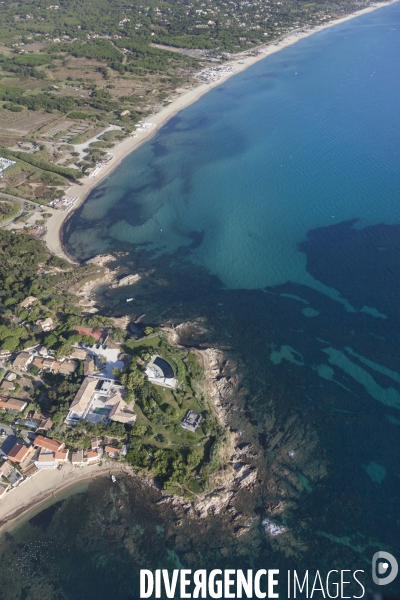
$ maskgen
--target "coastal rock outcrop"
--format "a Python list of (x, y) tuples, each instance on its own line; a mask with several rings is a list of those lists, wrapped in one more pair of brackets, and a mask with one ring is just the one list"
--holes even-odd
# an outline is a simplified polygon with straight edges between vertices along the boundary
[(111, 289), (118, 288), (134, 284), (142, 278), (139, 274), (131, 274), (122, 278), (118, 281), (114, 283), (113, 283), (109, 286)]
[[(213, 348), (202, 349), (191, 349), (199, 358), (203, 368), (205, 377), (204, 390), (213, 408), (219, 423), (225, 428), (225, 439), (220, 451), (220, 468), (211, 478), (212, 491), (199, 494), (192, 500), (183, 499), (175, 496), (165, 496), (158, 502), (170, 504), (181, 518), (202, 519), (223, 514), (231, 524), (230, 529), (234, 537), (241, 537), (253, 527), (254, 515), (249, 512), (238, 509), (235, 505), (236, 499), (242, 491), (250, 492), (260, 483), (258, 469), (254, 463), (260, 454), (253, 444), (243, 438), (243, 432), (231, 428), (231, 416), (236, 409), (234, 398), (239, 385), (239, 380), (235, 366), (220, 349)], [(189, 340), (194, 334), (197, 338), (207, 331), (200, 319), (194, 322), (183, 323), (166, 331), (170, 343), (180, 346), (182, 338)]]
[(86, 261), (85, 265), (90, 265), (103, 266), (112, 261), (116, 261), (116, 257), (111, 254), (100, 254)]

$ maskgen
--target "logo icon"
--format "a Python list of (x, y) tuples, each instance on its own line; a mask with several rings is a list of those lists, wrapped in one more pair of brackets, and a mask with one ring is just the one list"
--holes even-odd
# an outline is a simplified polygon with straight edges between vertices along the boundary
[(398, 573), (398, 563), (394, 556), (387, 552), (380, 551), (375, 553), (372, 559), (372, 578), (374, 583), (378, 585), (386, 585), (394, 581)]

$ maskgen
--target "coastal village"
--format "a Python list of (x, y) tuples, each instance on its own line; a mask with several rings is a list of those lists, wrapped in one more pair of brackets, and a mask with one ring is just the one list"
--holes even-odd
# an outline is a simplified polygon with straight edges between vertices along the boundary
[[(124, 369), (132, 358), (123, 351), (121, 342), (113, 340), (113, 327), (98, 328), (77, 326), (72, 331), (72, 340), (82, 340), (73, 342), (65, 352), (58, 353), (39, 344), (14, 352), (3, 347), (0, 351), (0, 499), (42, 470), (61, 469), (67, 466), (79, 469), (94, 465), (111, 465), (117, 462), (125, 462), (130, 448), (128, 433), (136, 423), (135, 397), (121, 382)], [(157, 353), (148, 352), (142, 357), (132, 359), (143, 372), (141, 383), (146, 380), (152, 385), (174, 391), (183, 385), (168, 362)], [(45, 397), (39, 393), (32, 399), (33, 391), (38, 390), (46, 377), (53, 381), (64, 377), (66, 383), (72, 375), (79, 384), (65, 414), (54, 413)], [(183, 411), (180, 426), (181, 430), (195, 434), (204, 416), (199, 412), (189, 409)], [(55, 316), (35, 320), (35, 328), (50, 336), (57, 326)], [(19, 309), (30, 315), (41, 305), (37, 297), (28, 296), (19, 303)], [(160, 334), (155, 333), (145, 339), (150, 350), (160, 342)], [(73, 437), (78, 425), (82, 425), (83, 437)], [(114, 332), (114, 338), (120, 339)]]
[[(251, 443), (244, 443), (240, 432), (230, 432), (223, 400), (233, 392), (236, 382), (220, 351), (212, 349), (192, 351), (179, 343), (181, 328), (158, 328), (127, 317), (114, 319), (100, 315), (91, 298), (94, 287), (106, 281), (111, 289), (138, 284), (141, 274), (106, 270), (104, 265), (116, 259), (113, 254), (99, 255), (81, 265), (73, 265), (50, 253), (45, 244), (32, 236), (0, 230), (0, 277), (4, 285), (0, 289), (0, 527), (6, 528), (32, 507), (56, 497), (62, 489), (99, 476), (112, 487), (125, 475), (137, 477), (140, 484), (154, 488), (169, 502), (182, 501), (182, 508), (203, 516), (227, 509), (237, 490), (254, 487), (258, 469), (248, 462), (258, 456)], [(236, 536), (247, 532), (247, 516), (234, 513)]]

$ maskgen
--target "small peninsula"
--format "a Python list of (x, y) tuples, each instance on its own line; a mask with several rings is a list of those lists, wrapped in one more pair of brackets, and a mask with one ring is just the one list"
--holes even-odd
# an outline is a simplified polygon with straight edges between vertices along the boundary
[[(214, 489), (214, 475), (220, 470), (222, 449), (230, 443), (230, 436), (207, 393), (213, 381), (205, 372), (201, 353), (180, 346), (174, 331), (146, 326), (128, 328), (128, 319), (111, 319), (90, 311), (84, 298), (79, 299), (78, 292), (89, 284), (91, 288), (110, 277), (100, 258), (79, 266), (72, 265), (51, 254), (43, 242), (31, 236), (0, 231), (0, 454), (0, 523), (16, 517), (14, 507), (23, 504), (26, 508), (68, 484), (96, 475), (121, 469), (138, 476), (168, 494), (180, 496), (190, 501)], [(31, 479), (41, 484), (19, 486), (22, 481)], [(6, 502), (14, 496), (16, 502)]]

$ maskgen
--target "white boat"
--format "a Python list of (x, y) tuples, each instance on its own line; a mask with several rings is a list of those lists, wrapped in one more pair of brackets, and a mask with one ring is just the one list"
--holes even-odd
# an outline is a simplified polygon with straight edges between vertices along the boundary
[(134, 298), (130, 298), (126, 299), (126, 302), (130, 302), (134, 300)]
[(114, 475), (111, 475), (111, 481), (114, 483), (116, 483), (116, 479)]

